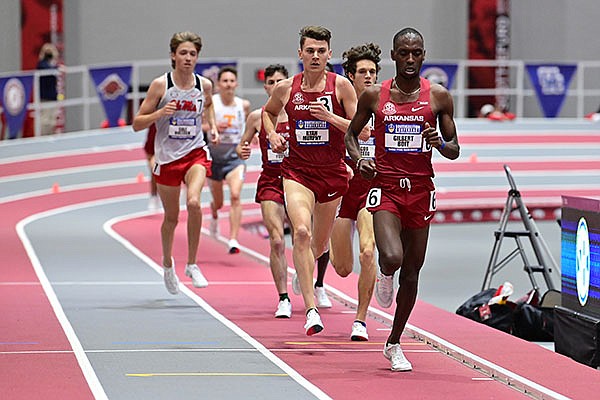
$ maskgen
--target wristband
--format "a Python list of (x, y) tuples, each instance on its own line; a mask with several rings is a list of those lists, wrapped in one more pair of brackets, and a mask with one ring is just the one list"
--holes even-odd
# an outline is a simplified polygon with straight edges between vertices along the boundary
[(440, 151), (444, 149), (446, 145), (446, 143), (442, 138), (441, 143), (441, 145), (439, 149)]

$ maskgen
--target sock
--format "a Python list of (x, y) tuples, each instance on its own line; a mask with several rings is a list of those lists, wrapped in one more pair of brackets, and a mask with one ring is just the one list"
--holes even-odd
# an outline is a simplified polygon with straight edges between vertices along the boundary
[(317, 277), (315, 283), (315, 287), (323, 287), (323, 283), (325, 274), (329, 261), (329, 250), (328, 250), (320, 256), (317, 260)]
[(279, 296), (279, 301), (282, 301), (287, 299), (288, 301), (290, 300), (288, 296), (288, 295), (287, 291), (286, 293), (280, 293)]
[(367, 326), (366, 323), (366, 322), (358, 320), (353, 321), (356, 322), (357, 322), (361, 324), (365, 327)]

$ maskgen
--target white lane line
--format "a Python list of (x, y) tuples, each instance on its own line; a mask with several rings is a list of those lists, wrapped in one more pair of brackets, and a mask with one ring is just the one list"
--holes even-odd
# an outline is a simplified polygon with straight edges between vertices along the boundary
[[(262, 344), (217, 311), (194, 292), (183, 285), (180, 284), (180, 291), (191, 299), (217, 320), (259, 351), (263, 356), (284, 371), (294, 380), (317, 398), (327, 400), (331, 399), (328, 395), (301, 375), (286, 363), (274, 354)], [(162, 267), (157, 264), (149, 257), (112, 229), (113, 225), (120, 222), (137, 217), (141, 213), (135, 213), (109, 219), (104, 225), (104, 229), (107, 234), (112, 237), (153, 269), (159, 274), (163, 274)], [(203, 233), (208, 234), (208, 230), (202, 228)], [(252, 251), (240, 245), (240, 249)], [(256, 255), (260, 253), (251, 251)], [(261, 210), (257, 210), (259, 214)], [(220, 216), (224, 216), (223, 212)]]

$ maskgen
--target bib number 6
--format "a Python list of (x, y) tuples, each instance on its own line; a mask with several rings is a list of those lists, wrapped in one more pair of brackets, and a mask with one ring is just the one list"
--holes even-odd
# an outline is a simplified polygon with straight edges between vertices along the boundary
[(381, 188), (371, 188), (367, 196), (366, 203), (367, 208), (371, 208), (379, 206), (381, 203)]

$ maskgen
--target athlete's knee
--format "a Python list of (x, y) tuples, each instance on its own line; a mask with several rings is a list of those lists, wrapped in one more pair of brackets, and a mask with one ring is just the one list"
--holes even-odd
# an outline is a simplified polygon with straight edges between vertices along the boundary
[(234, 193), (232, 192), (230, 196), (230, 202), (232, 206), (239, 205), (241, 202), (241, 197), (239, 193)]
[(360, 258), (360, 262), (362, 268), (367, 267), (374, 264), (374, 261), (375, 253), (373, 248), (365, 248), (367, 249), (362, 249), (359, 256)]
[(201, 204), (198, 198), (192, 198), (187, 200), (186, 205), (188, 213), (200, 213), (201, 211)]
[(284, 253), (285, 247), (285, 241), (280, 237), (270, 237), (270, 246), (272, 251), (276, 254), (280, 254)]
[(394, 268), (402, 265), (403, 259), (403, 254), (400, 252), (394, 252), (387, 250), (380, 250), (379, 255), (379, 262), (382, 267)]
[(353, 263), (346, 260), (342, 261), (338, 259), (332, 259), (331, 262), (337, 274), (342, 277), (347, 277), (353, 270)]
[(298, 226), (294, 231), (294, 244), (303, 245), (307, 245), (310, 243), (311, 239), (311, 233), (307, 226)]

